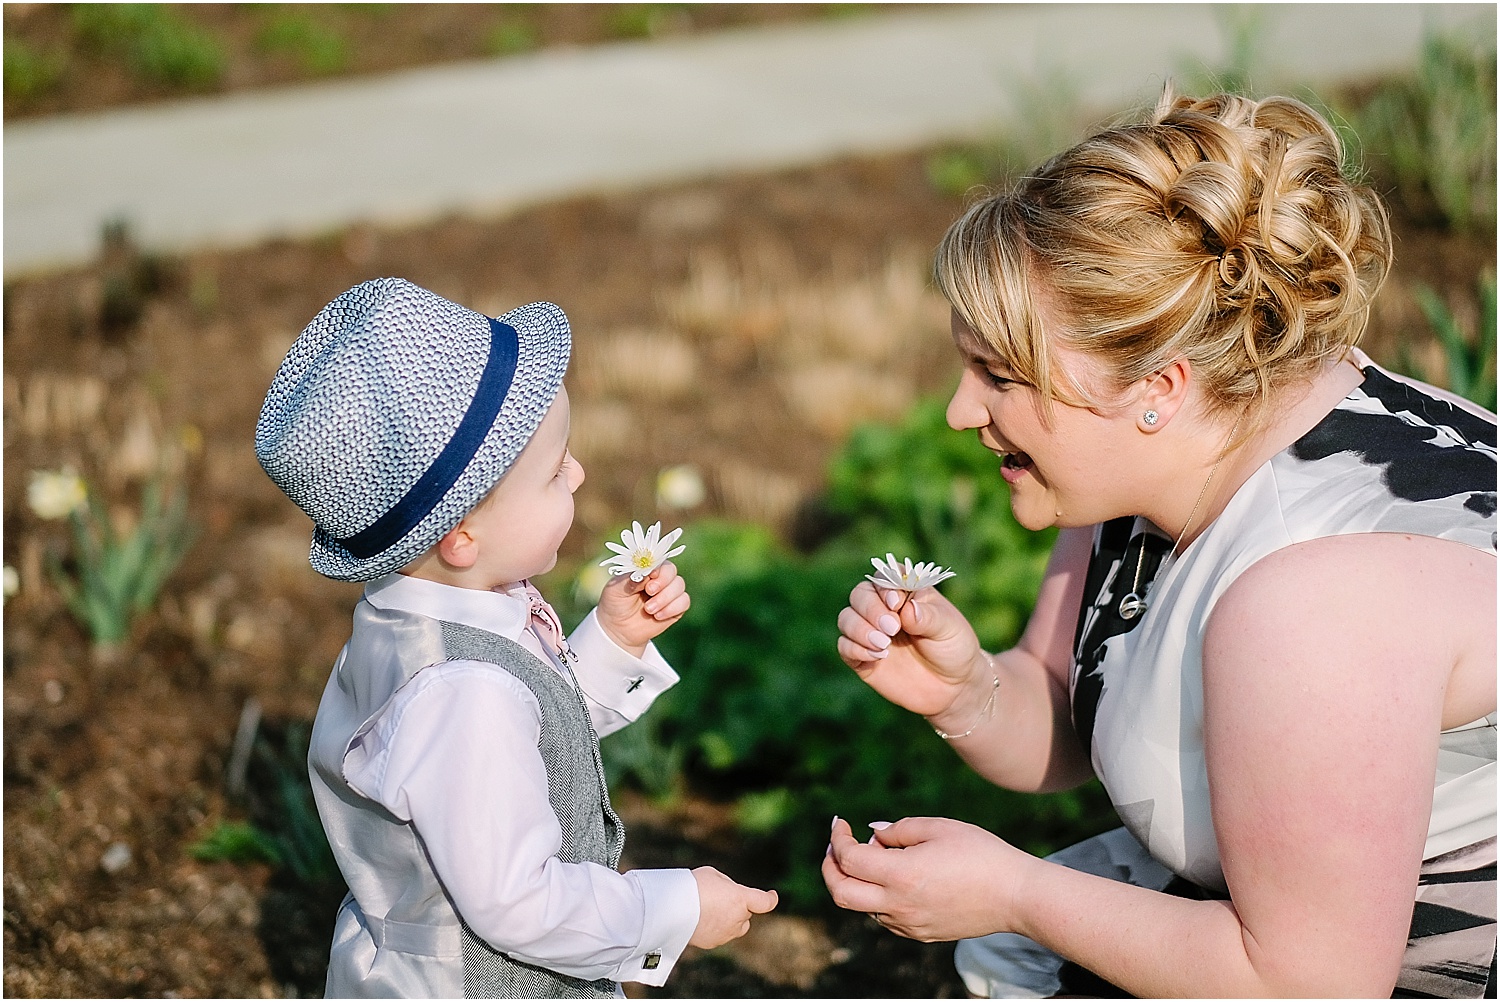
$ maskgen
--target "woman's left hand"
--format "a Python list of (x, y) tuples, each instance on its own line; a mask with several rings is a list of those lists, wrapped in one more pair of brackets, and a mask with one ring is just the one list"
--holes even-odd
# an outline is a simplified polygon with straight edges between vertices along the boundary
[(919, 817), (903, 819), (876, 832), (872, 843), (857, 842), (848, 823), (836, 818), (822, 872), (835, 904), (850, 910), (870, 913), (881, 925), (903, 936), (925, 942), (957, 940), (1011, 929), (1017, 888), (1026, 867), (1036, 860), (980, 827), (951, 819)]
[(633, 581), (627, 573), (612, 577), (601, 593), (596, 613), (600, 626), (621, 647), (638, 657), (644, 652), (647, 643), (663, 632), (685, 614), (691, 603), (684, 581), (671, 561), (666, 561), (639, 582)]

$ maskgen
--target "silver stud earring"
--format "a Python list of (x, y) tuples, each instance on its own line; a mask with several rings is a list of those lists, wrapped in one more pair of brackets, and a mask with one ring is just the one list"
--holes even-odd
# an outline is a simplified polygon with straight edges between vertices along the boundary
[(1142, 419), (1147, 426), (1155, 426), (1160, 418), (1157, 410), (1151, 409), (1144, 412)]

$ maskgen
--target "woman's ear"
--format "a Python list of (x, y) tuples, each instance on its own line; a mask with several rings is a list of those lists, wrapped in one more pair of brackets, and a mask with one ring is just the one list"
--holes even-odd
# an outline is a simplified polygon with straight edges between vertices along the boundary
[(1186, 403), (1192, 375), (1191, 363), (1179, 357), (1148, 379), (1139, 399), (1135, 418), (1138, 429), (1146, 433), (1152, 433), (1165, 427)]
[(467, 529), (465, 521), (459, 524), (440, 539), (436, 548), (439, 556), (445, 564), (460, 570), (468, 569), (477, 561), (479, 554), (478, 542)]

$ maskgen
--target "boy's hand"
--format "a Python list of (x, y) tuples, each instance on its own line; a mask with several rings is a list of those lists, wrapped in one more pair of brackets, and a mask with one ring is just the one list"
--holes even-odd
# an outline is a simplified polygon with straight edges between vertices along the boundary
[(619, 645), (637, 657), (644, 653), (646, 644), (682, 617), (690, 605), (690, 598), (674, 564), (667, 560), (640, 582), (633, 581), (627, 573), (612, 577), (603, 590), (596, 611), (598, 621), (608, 635)]
[(738, 883), (710, 866), (702, 866), (691, 871), (698, 885), (700, 905), (699, 923), (689, 941), (690, 945), (704, 949), (713, 949), (741, 936), (748, 932), (753, 914), (767, 913), (774, 909), (778, 900), (777, 892), (755, 889)]

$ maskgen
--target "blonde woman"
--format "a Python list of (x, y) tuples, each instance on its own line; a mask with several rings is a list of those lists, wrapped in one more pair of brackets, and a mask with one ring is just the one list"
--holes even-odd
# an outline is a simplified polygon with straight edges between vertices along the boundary
[(886, 699), (922, 715), (983, 776), (1010, 789), (1049, 791), (1100, 778), (1125, 827), (1040, 861), (971, 824), (908, 817), (861, 844), (836, 820), (824, 875), (835, 901), (917, 940), (960, 940), (958, 967), (975, 995), (1300, 996), (1495, 995), (1496, 415), (1378, 367), (1354, 347), (1392, 254), (1386, 216), (1375, 196), (1343, 175), (1339, 137), (1317, 113), (1293, 99), (1166, 98), (1147, 123), (1111, 129), (1054, 158), (1008, 192), (979, 202), (946, 234), (935, 263), (964, 369), (947, 417), (997, 454), (1016, 518), (1029, 529), (1061, 528), (1031, 621), (1014, 649), (986, 654), (962, 614), (931, 588), (909, 597), (861, 583), (839, 619), (841, 657)]

